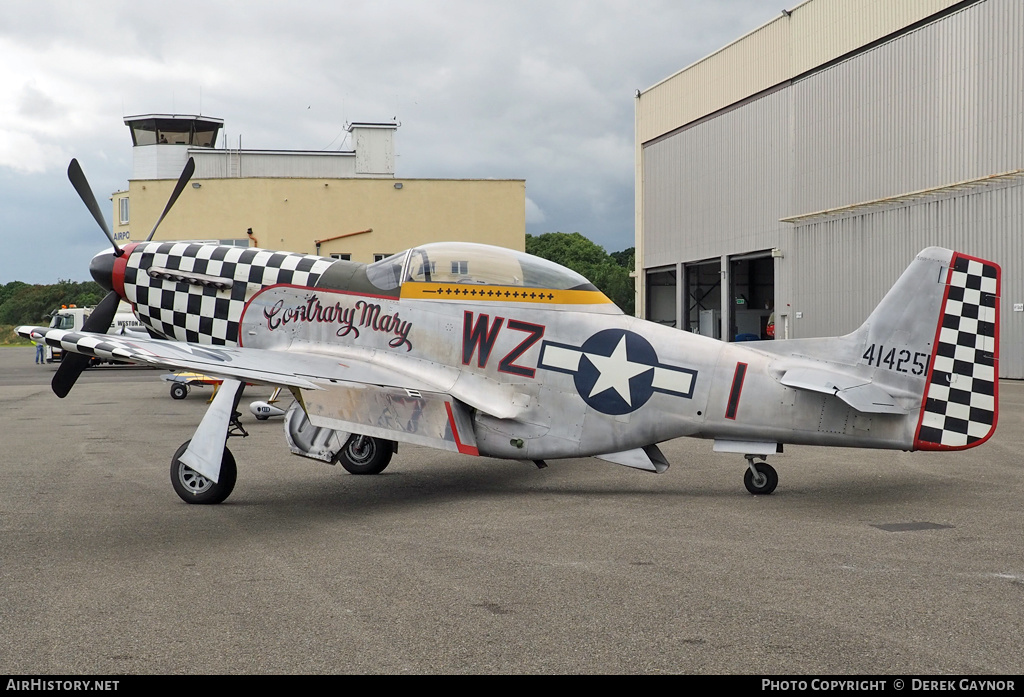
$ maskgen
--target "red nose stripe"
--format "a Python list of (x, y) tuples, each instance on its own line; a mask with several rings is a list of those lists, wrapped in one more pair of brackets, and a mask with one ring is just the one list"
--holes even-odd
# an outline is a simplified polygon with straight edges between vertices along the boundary
[(112, 289), (117, 292), (122, 299), (126, 299), (124, 285), (125, 273), (129, 257), (138, 243), (132, 243), (122, 247), (123, 254), (115, 259), (112, 275)]

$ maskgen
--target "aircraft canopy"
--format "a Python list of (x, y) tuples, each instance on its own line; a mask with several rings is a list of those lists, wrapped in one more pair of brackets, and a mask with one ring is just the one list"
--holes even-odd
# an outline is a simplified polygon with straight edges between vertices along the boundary
[(514, 286), (560, 290), (597, 290), (585, 277), (553, 262), (510, 249), (466, 242), (439, 242), (425, 245), (401, 252), (367, 267), (367, 276), (374, 285), (383, 290), (392, 290), (407, 281), (423, 283), (454, 283), (480, 285)]

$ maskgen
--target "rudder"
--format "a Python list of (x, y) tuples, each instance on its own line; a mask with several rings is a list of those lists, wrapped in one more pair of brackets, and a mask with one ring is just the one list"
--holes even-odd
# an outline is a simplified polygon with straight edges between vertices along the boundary
[(995, 430), (998, 411), (998, 370), (1000, 267), (995, 263), (955, 252), (950, 264), (917, 428), (914, 443), (914, 450), (956, 450), (976, 446), (988, 439)]

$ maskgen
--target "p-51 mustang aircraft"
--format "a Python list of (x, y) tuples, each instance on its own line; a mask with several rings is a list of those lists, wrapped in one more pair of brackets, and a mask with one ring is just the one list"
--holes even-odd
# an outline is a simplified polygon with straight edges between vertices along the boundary
[[(663, 472), (669, 465), (656, 444), (683, 436), (714, 439), (714, 451), (741, 454), (746, 460), (744, 484), (752, 494), (771, 494), (779, 479), (765, 459), (790, 444), (918, 450), (958, 450), (984, 443), (996, 429), (1000, 268), (996, 264), (937, 247), (921, 251), (860, 329), (842, 337), (727, 344), (625, 315), (582, 276), (553, 263), (515, 251), (468, 243), (429, 243), (369, 265), (303, 254), (201, 244), (147, 241), (118, 247), (75, 160), (68, 175), (115, 248), (92, 259), (91, 276), (109, 292), (81, 332), (19, 326), (21, 336), (39, 337), (72, 353), (54, 375), (53, 390), (64, 398), (92, 356), (204, 373), (225, 380), (194, 434), (172, 457), (171, 478), (176, 492), (189, 503), (220, 503), (230, 494), (236, 479), (236, 462), (225, 445), (244, 383), (284, 386), (297, 398), (285, 421), (286, 438), (293, 453), (344, 466), (352, 473), (378, 473), (386, 467), (399, 441), (473, 455), (535, 461), (590, 456), (644, 470)], [(121, 298), (131, 305), (153, 338), (116, 337), (103, 334)], [(164, 218), (192, 174), (191, 160), (156, 225)]]

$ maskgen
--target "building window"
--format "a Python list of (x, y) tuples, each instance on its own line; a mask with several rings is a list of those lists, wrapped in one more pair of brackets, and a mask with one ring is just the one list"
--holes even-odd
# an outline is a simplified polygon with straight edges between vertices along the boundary
[(419, 279), (425, 279), (429, 281), (431, 277), (436, 274), (436, 261), (428, 261), (430, 262), (420, 263), (417, 269), (413, 275)]
[(352, 260), (351, 259), (351, 253), (332, 253), (329, 258), (348, 261)]
[(454, 274), (464, 275), (468, 274), (468, 261), (451, 261), (451, 273)]
[(127, 224), (129, 221), (129, 198), (125, 196), (119, 199), (119, 218), (120, 224)]
[(393, 255), (389, 253), (375, 253), (373, 256), (375, 262), (381, 261), (386, 258)]

